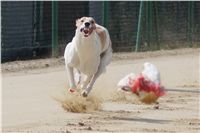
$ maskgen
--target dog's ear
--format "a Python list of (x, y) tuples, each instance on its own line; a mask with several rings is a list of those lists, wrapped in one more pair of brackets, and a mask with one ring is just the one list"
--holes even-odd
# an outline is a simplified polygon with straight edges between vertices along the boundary
[(77, 19), (76, 22), (76, 27), (79, 27), (81, 24), (80, 19)]
[(93, 29), (96, 30), (96, 24), (94, 22), (93, 27)]
[(92, 17), (92, 23), (94, 31), (96, 28), (96, 23), (94, 19)]

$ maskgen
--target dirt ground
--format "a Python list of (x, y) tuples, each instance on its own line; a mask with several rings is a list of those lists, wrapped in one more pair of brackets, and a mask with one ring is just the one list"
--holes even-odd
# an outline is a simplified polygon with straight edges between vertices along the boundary
[[(141, 133), (146, 132), (171, 133), (175, 132), (196, 133), (200, 131), (200, 105), (199, 107), (200, 95), (199, 77), (200, 73), (200, 48), (193, 49), (189, 49), (165, 50), (152, 52), (132, 53), (122, 53), (114, 54), (112, 63), (107, 67), (107, 71), (98, 79), (90, 95), (101, 99), (99, 103), (102, 106), (96, 110), (92, 110), (84, 112), (76, 113), (71, 112), (64, 109), (56, 98), (65, 97), (67, 86), (67, 78), (63, 58), (49, 59), (44, 59), (25, 61), (18, 61), (1, 64), (2, 76), (2, 131), (6, 133), (16, 132), (29, 133), (94, 133), (98, 132), (131, 133), (136, 132)], [(127, 74), (131, 72), (140, 73), (142, 69), (142, 64), (147, 61), (156, 65), (160, 71), (162, 84), (167, 90), (167, 94), (158, 100), (159, 104), (155, 104), (147, 105), (140, 102), (133, 96), (116, 93), (116, 86), (119, 80)]]

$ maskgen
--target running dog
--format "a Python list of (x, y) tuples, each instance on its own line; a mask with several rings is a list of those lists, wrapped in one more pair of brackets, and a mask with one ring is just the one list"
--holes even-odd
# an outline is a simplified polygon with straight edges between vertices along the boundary
[[(111, 42), (108, 30), (105, 27), (98, 25), (92, 17), (83, 17), (81, 18), (76, 20), (76, 30), (75, 35), (70, 43), (66, 46), (64, 55), (66, 68), (68, 73), (69, 85), (70, 88), (68, 89), (71, 93), (72, 92), (76, 91), (78, 85), (82, 90), (81, 95), (86, 98), (92, 89), (95, 82), (105, 69), (107, 65), (111, 62), (112, 56), (112, 51)], [(79, 79), (78, 83), (76, 83), (75, 77), (74, 70), (77, 70), (80, 78)], [(84, 77), (84, 78), (81, 84), (80, 82), (82, 78), (80, 77)]]

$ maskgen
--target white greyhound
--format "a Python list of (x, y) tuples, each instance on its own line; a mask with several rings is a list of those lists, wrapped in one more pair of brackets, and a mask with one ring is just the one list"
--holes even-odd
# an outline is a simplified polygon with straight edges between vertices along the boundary
[[(85, 97), (87, 97), (87, 96), (91, 90), (96, 80), (104, 70), (107, 65), (111, 62), (112, 56), (112, 50), (110, 37), (108, 32), (106, 28), (95, 23), (95, 20), (91, 17), (83, 17), (80, 19), (76, 20), (76, 27), (77, 27), (75, 35), (73, 39), (66, 47), (64, 55), (65, 60), (66, 68), (68, 72), (69, 86), (69, 90), (70, 92), (74, 92), (77, 88), (78, 85), (75, 82), (74, 70), (77, 69), (81, 78), (81, 74), (85, 77), (83, 81), (80, 86), (82, 90), (83, 90), (81, 94)], [(80, 77), (79, 80), (80, 82)]]

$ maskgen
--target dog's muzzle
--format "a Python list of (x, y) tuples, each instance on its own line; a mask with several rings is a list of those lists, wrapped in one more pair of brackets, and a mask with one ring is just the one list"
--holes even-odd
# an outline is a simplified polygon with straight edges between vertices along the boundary
[(88, 37), (90, 34), (90, 30), (92, 29), (85, 27), (83, 28), (82, 29), (81, 27), (80, 32), (83, 32), (84, 36), (84, 37)]

